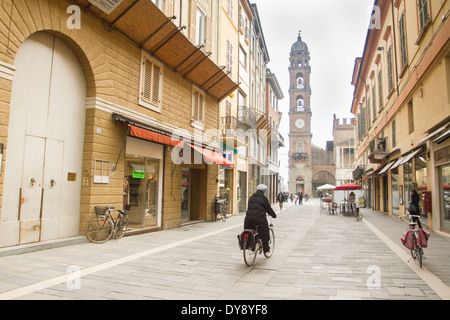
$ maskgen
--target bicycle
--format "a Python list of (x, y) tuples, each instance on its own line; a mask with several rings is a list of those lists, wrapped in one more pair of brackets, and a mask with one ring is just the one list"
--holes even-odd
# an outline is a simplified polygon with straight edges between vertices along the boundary
[(217, 197), (215, 197), (215, 213), (216, 213), (215, 217), (215, 221), (217, 221), (217, 217), (220, 215), (221, 220), (224, 222), (226, 221), (227, 217), (227, 201), (228, 200)]
[(420, 215), (403, 215), (398, 217), (399, 221), (403, 217), (408, 217), (410, 221), (409, 228), (405, 233), (401, 240), (404, 246), (411, 250), (410, 252), (413, 259), (418, 261), (420, 267), (421, 269), (423, 265), (424, 253), (423, 248), (427, 246), (427, 242), (429, 234), (422, 229), (417, 228), (418, 223), (413, 221), (414, 218), (420, 219)]
[(103, 207), (95, 207), (96, 216), (89, 221), (86, 226), (86, 235), (89, 240), (94, 243), (103, 243), (107, 241), (114, 235), (114, 239), (119, 239), (123, 237), (127, 229), (128, 225), (128, 218), (129, 212), (121, 210), (117, 210), (119, 213), (116, 220), (110, 212), (116, 208), (111, 206)]
[(352, 208), (352, 212), (354, 217), (357, 221), (361, 221), (363, 217), (362, 213), (360, 213), (360, 210), (355, 203), (352, 203), (351, 206)]
[(243, 256), (245, 264), (249, 267), (253, 266), (256, 260), (257, 255), (263, 253), (266, 258), (270, 258), (273, 254), (275, 246), (275, 234), (273, 229), (273, 225), (272, 220), (269, 224), (269, 243), (270, 251), (264, 253), (262, 240), (258, 233), (258, 226), (255, 226), (255, 229), (245, 229), (238, 237), (240, 250), (244, 251), (243, 252)]

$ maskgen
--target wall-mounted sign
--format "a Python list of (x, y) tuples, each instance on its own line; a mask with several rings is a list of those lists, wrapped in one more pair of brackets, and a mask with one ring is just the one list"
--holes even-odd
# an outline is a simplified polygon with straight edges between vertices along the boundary
[(94, 5), (100, 9), (105, 13), (109, 15), (110, 14), (124, 1), (122, 0), (89, 0), (90, 3)]
[(110, 163), (109, 161), (101, 160), (94, 160), (94, 183), (104, 184), (108, 184), (109, 182), (109, 177)]
[(133, 170), (133, 174), (132, 177), (135, 178), (140, 179), (144, 179), (145, 177), (145, 171), (135, 170)]

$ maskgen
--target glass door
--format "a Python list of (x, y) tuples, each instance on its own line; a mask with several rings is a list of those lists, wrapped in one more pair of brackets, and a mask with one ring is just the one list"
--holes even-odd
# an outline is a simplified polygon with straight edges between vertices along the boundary
[(189, 213), (190, 207), (190, 168), (183, 168), (182, 171), (182, 191), (181, 198), (182, 196), (181, 211), (181, 223), (185, 223), (190, 221), (190, 217)]
[(124, 208), (129, 211), (129, 228), (134, 229), (138, 229), (156, 227), (159, 225), (159, 218), (158, 209), (160, 176), (159, 178), (160, 168), (160, 160), (157, 160), (143, 157), (130, 155), (127, 154), (125, 167), (124, 190)]

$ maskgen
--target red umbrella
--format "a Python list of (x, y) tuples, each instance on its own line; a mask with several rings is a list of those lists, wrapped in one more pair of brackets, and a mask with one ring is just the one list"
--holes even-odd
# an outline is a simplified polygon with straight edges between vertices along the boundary
[(357, 190), (362, 189), (361, 186), (354, 184), (344, 184), (339, 186), (338, 186), (334, 189), (335, 191), (344, 190)]

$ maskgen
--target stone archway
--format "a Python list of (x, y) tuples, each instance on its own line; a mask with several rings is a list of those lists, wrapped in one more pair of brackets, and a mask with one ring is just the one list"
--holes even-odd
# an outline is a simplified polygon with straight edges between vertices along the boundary
[(317, 188), (323, 185), (328, 184), (335, 185), (336, 181), (335, 176), (329, 172), (327, 171), (319, 171), (314, 175), (312, 180), (313, 188), (313, 195), (316, 196), (320, 196), (319, 191), (317, 191)]
[(1, 226), (9, 230), (2, 242), (13, 244), (18, 244), (63, 238), (77, 235), (80, 221), (80, 205), (83, 150), (87, 89), (85, 73), (79, 59), (71, 47), (52, 32), (38, 32), (33, 34), (22, 43), (15, 57), (15, 66), (17, 70), (14, 80), (11, 94), (10, 115), (8, 130), (7, 156), (5, 160), (5, 179), (2, 211), (9, 215), (10, 224)]

